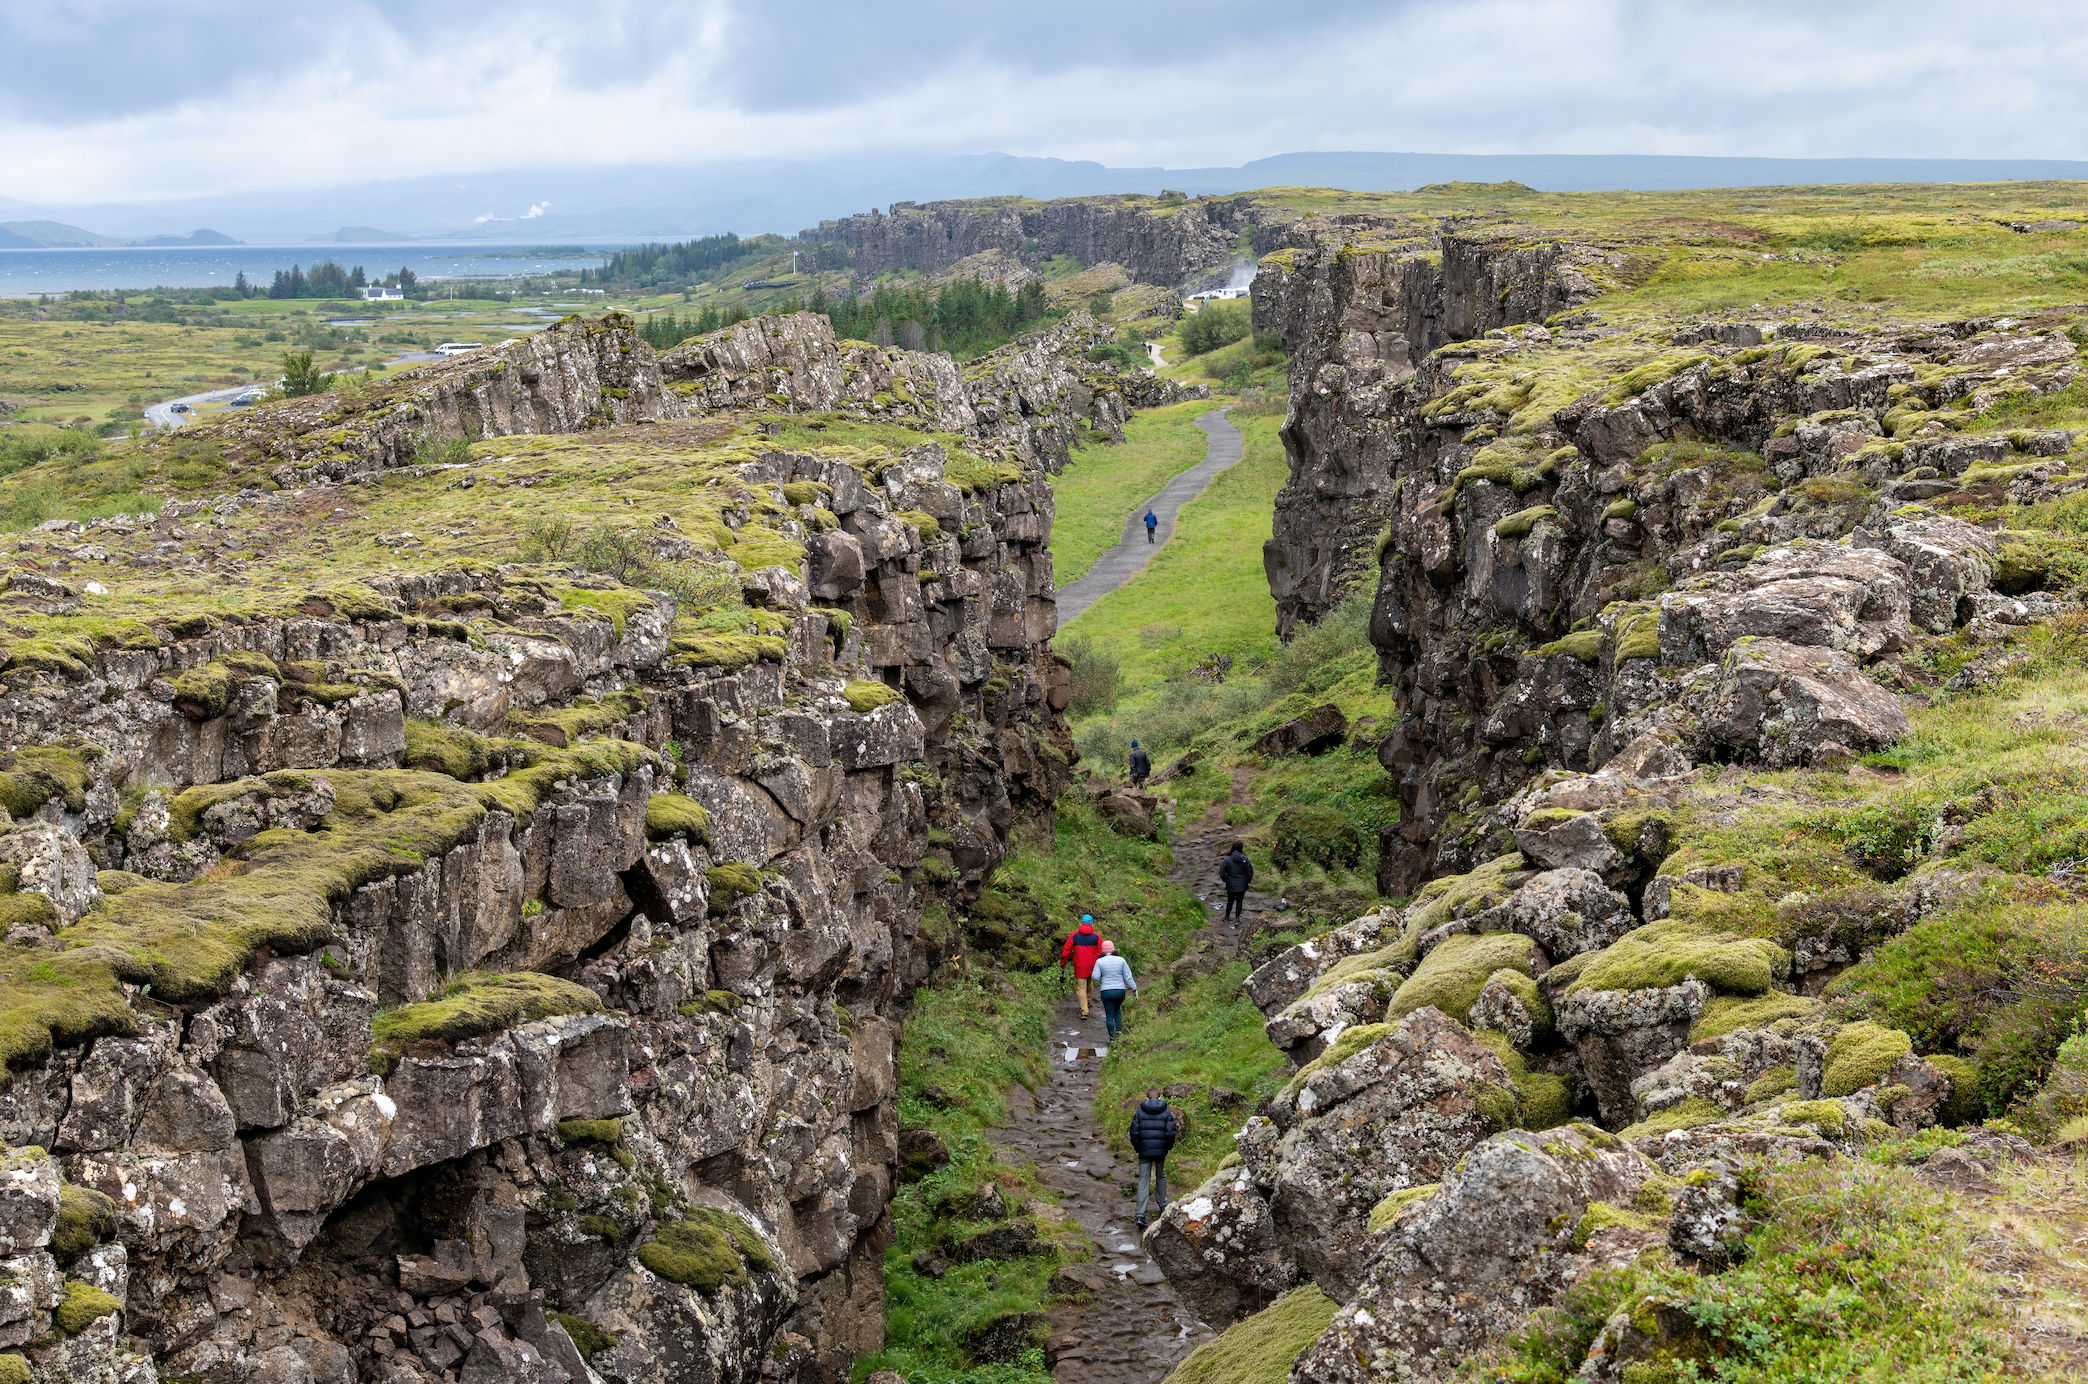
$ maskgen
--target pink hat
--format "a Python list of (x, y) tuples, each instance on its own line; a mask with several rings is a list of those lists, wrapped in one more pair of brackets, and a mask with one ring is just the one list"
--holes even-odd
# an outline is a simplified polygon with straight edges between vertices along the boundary
[(1106, 939), (1100, 943), (1100, 949), (1103, 953), (1108, 954), (1114, 953), (1115, 949), (1114, 942)]

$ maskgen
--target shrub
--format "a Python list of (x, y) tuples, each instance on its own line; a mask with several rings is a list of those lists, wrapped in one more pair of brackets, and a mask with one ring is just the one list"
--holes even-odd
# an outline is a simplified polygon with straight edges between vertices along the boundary
[(1185, 318), (1180, 329), (1180, 336), (1184, 349), (1192, 355), (1201, 355), (1247, 337), (1251, 331), (1251, 313), (1248, 299), (1206, 302), (1198, 312)]
[(1375, 849), (1375, 833), (1367, 833), (1333, 809), (1306, 805), (1292, 805), (1280, 811), (1273, 826), (1271, 860), (1278, 870), (1289, 871), (1302, 862), (1309, 862), (1330, 870), (1359, 868), (1366, 852)]
[(1068, 707), (1069, 714), (1079, 716), (1115, 710), (1123, 677), (1121, 658), (1111, 650), (1097, 646), (1086, 635), (1074, 635), (1060, 641), (1058, 651), (1073, 665)]

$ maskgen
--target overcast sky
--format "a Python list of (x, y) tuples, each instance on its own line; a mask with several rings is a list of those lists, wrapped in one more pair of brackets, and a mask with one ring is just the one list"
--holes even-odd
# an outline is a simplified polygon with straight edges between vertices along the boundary
[(224, 0), (10, 0), (1, 8), (0, 195), (35, 202), (142, 201), (444, 173), (839, 156), (871, 150), (1045, 155), (1133, 166), (1223, 166), (1294, 150), (2082, 158), (2088, 139), (2088, 33), (2079, 3), (1654, 3), (1443, 0), (1429, 5), (1322, 0), (1311, 7), (1209, 0), (1192, 5), (1085, 0), (1014, 4), (600, 0), (584, 5), (523, 0), (370, 0), (325, 6)]

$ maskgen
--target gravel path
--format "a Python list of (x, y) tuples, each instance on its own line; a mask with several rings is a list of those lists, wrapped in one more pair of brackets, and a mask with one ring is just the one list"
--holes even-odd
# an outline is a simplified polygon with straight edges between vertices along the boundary
[[(1101, 597), (1135, 576), (1172, 537), (1178, 508), (1196, 498), (1216, 475), (1241, 460), (1243, 445), (1240, 433), (1219, 408), (1206, 413), (1195, 420), (1208, 436), (1206, 459), (1172, 478), (1158, 495), (1137, 506), (1127, 518), (1121, 542), (1102, 556), (1080, 579), (1056, 591), (1058, 622), (1064, 627)], [(1152, 542), (1148, 542), (1142, 517), (1150, 506), (1159, 522)]]

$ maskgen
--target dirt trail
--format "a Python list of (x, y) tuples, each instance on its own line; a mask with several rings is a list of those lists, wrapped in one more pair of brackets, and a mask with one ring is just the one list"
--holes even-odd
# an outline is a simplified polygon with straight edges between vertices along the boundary
[[(1052, 1022), (1052, 1080), (1035, 1095), (1019, 1087), (1009, 1093), (1007, 1122), (992, 1136), (1006, 1158), (1017, 1164), (1034, 1163), (1041, 1183), (1060, 1194), (1062, 1208), (1086, 1231), (1094, 1245), (1094, 1260), (1067, 1271), (1086, 1281), (1094, 1296), (1084, 1305), (1066, 1305), (1052, 1313), (1051, 1372), (1063, 1384), (1158, 1384), (1192, 1349), (1216, 1334), (1179, 1301), (1160, 1269), (1143, 1250), (1135, 1224), (1136, 1161), (1117, 1159), (1097, 1125), (1093, 1104), (1108, 1049), (1100, 1004), (1085, 1021), (1070, 997), (1056, 1005)], [(1250, 890), (1244, 923), (1225, 925), (1215, 920), (1225, 898), (1217, 876), (1218, 859), (1233, 836), (1223, 820), (1223, 802), (1177, 833), (1175, 880), (1203, 897), (1214, 919), (1204, 936), (1221, 950), (1233, 950), (1275, 900)], [(1242, 802), (1253, 774), (1235, 770), (1231, 801)], [(1179, 1198), (1194, 1189), (1170, 1184), (1170, 1195)], [(1140, 1014), (1135, 1001), (1126, 1019), (1135, 1024)]]

